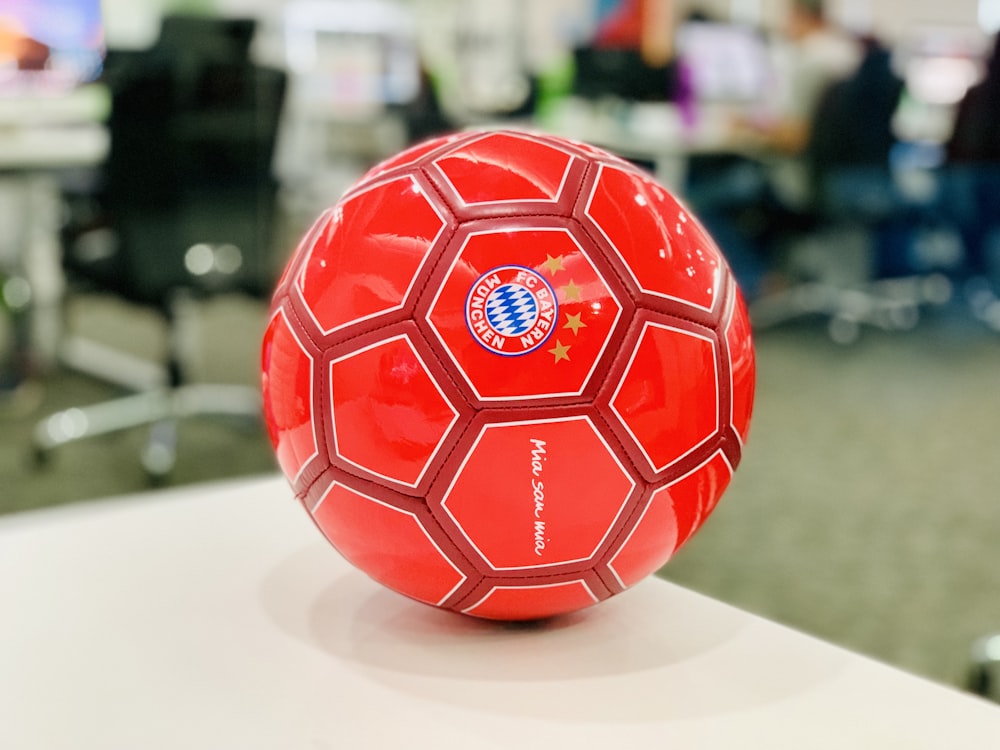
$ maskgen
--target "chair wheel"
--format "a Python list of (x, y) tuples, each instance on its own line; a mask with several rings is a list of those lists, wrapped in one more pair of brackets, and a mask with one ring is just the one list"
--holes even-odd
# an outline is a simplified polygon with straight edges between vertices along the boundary
[(31, 459), (32, 463), (35, 467), (40, 469), (46, 467), (51, 463), (52, 457), (50, 449), (39, 445), (33, 445), (31, 451)]
[(853, 343), (860, 337), (860, 324), (855, 320), (841, 316), (837, 316), (830, 319), (828, 326), (828, 332), (831, 339), (837, 344), (846, 345)]
[(173, 469), (176, 463), (176, 424), (171, 420), (165, 420), (154, 424), (151, 428), (148, 442), (142, 453), (141, 461), (149, 479), (154, 484), (160, 484), (164, 482)]

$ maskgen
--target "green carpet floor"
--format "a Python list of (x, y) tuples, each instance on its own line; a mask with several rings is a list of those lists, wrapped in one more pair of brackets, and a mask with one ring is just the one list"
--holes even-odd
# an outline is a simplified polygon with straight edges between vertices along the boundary
[[(1000, 415), (1000, 338), (956, 315), (943, 314), (906, 333), (867, 332), (849, 348), (831, 343), (820, 325), (795, 325), (758, 334), (758, 398), (747, 451), (729, 490), (705, 528), (662, 570), (662, 576), (762, 615), (942, 682), (963, 683), (972, 639), (1000, 627), (1000, 467), (996, 424)], [(140, 430), (64, 447), (44, 467), (33, 464), (28, 435), (38, 417), (64, 406), (95, 402), (119, 393), (113, 388), (69, 372), (57, 371), (17, 404), (5, 403), (0, 414), (0, 513), (148, 489), (137, 455), (145, 434)], [(276, 470), (263, 430), (242, 430), (208, 420), (192, 420), (181, 427), (179, 460), (171, 485)], [(206, 380), (251, 383), (256, 381), (257, 343), (267, 314), (260, 304), (223, 300), (206, 308), (202, 333)], [(158, 340), (151, 321), (123, 312), (107, 299), (80, 304), (75, 314), (81, 332), (129, 342), (155, 353)]]
[(726, 496), (703, 530), (662, 571), (666, 578), (931, 678), (960, 685), (965, 679), (970, 641), (1000, 627), (1000, 465), (996, 421), (1000, 413), (1000, 339), (964, 324), (930, 322), (909, 334), (867, 334), (856, 345), (843, 349), (811, 329), (772, 331), (758, 337), (759, 390), (754, 420), (744, 459)]

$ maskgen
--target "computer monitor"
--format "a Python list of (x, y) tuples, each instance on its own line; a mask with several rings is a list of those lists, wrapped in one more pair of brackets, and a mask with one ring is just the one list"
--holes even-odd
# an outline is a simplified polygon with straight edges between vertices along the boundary
[(100, 0), (0, 0), (0, 95), (24, 93), (62, 93), (98, 77), (101, 71), (105, 47)]
[(386, 105), (406, 104), (418, 93), (420, 75), (414, 18), (408, 5), (395, 0), (293, 0), (284, 7), (284, 22), (287, 64), (293, 76), (294, 97), (315, 106), (343, 114), (376, 110)]
[(765, 39), (753, 28), (739, 24), (697, 21), (683, 24), (678, 31), (678, 52), (688, 72), (691, 90), (695, 98), (700, 101), (733, 102), (751, 102), (763, 96), (771, 81), (770, 58)]
[(611, 96), (630, 101), (664, 101), (673, 99), (676, 92), (676, 67), (671, 64), (652, 66), (646, 63), (639, 49), (584, 46), (573, 50), (575, 69), (573, 93), (583, 98), (598, 99)]

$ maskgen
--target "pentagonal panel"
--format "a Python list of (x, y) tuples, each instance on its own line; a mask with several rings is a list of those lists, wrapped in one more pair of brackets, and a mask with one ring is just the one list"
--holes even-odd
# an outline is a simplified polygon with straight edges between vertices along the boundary
[(334, 482), (312, 512), (318, 527), (347, 560), (379, 582), (398, 592), (423, 602), (440, 605), (467, 577), (448, 559), (423, 526), (416, 515)]
[(718, 431), (720, 426), (718, 379), (715, 341), (693, 332), (656, 323), (646, 322), (621, 380), (611, 399), (610, 407), (639, 448), (653, 472), (660, 472), (694, 450)]
[(411, 487), (418, 484), (459, 415), (435, 381), (407, 336), (401, 335), (369, 346), (334, 360), (330, 366), (330, 392), (335, 453), (342, 459), (379, 477)]
[(297, 275), (300, 267), (305, 261), (319, 237), (325, 233), (334, 216), (334, 209), (330, 208), (323, 212), (314, 222), (307, 232), (303, 235), (285, 266), (275, 288), (275, 299), (285, 291), (284, 287), (291, 278)]
[(532, 620), (546, 618), (581, 609), (596, 603), (598, 599), (582, 579), (565, 582), (519, 586), (496, 586), (480, 601), (462, 610), (467, 614), (488, 619), (513, 620)]
[(467, 540), (495, 570), (539, 568), (591, 559), (606, 538), (621, 513), (635, 484), (587, 417), (490, 424), (483, 428), (456, 474), (441, 503)]
[(570, 154), (522, 134), (496, 132), (459, 146), (434, 162), (465, 205), (473, 205), (510, 201), (556, 201), (567, 177), (572, 159)]
[(586, 207), (586, 213), (621, 259), (636, 285), (647, 294), (676, 301), (711, 312), (722, 293), (724, 261), (714, 242), (668, 191), (644, 175), (614, 166), (602, 165)]
[(476, 397), (483, 401), (543, 398), (578, 395), (584, 391), (623, 311), (591, 260), (568, 230), (556, 227), (525, 227), (493, 232), (474, 233), (467, 237), (431, 304), (427, 321)]
[(319, 328), (327, 334), (345, 326), (402, 308), (418, 274), (445, 226), (445, 221), (412, 177), (405, 177), (374, 186), (345, 200), (336, 207), (324, 230), (315, 240), (308, 258), (297, 279), (297, 285), (308, 310)]
[(726, 338), (729, 350), (732, 386), (732, 425), (742, 441), (746, 441), (751, 418), (755, 389), (755, 360), (749, 316), (742, 297), (737, 294), (734, 303), (734, 310), (726, 332)]
[(262, 381), (264, 414), (269, 436), (274, 447), (279, 465), (294, 484), (304, 467), (318, 452), (313, 427), (313, 359), (303, 347), (284, 312), (280, 310), (271, 320), (264, 334), (262, 349)]

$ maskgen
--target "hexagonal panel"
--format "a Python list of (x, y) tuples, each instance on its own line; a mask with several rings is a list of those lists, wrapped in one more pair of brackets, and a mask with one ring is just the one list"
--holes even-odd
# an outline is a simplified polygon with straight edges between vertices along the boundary
[(565, 582), (520, 586), (496, 586), (484, 597), (474, 604), (462, 610), (466, 614), (488, 619), (513, 620), (534, 620), (550, 617), (584, 608), (598, 602), (597, 598), (583, 580), (576, 580)]
[(411, 176), (381, 183), (348, 198), (337, 206), (324, 231), (316, 239), (296, 282), (305, 303), (317, 326), (327, 334), (351, 324), (402, 308), (418, 274), (447, 223)]
[(426, 320), (476, 397), (482, 401), (527, 399), (579, 395), (585, 389), (622, 313), (622, 307), (570, 231), (560, 227), (523, 227), (503, 231), (472, 233), (465, 241), (432, 302)]
[(307, 463), (318, 453), (312, 421), (313, 395), (313, 359), (306, 351), (293, 330), (284, 311), (279, 311), (271, 320), (263, 336), (262, 355), (262, 382), (264, 415), (269, 434), (279, 464), (286, 476), (294, 483)]
[(333, 414), (334, 452), (344, 461), (384, 479), (415, 488), (460, 414), (442, 392), (407, 336), (401, 335), (358, 350), (333, 361), (330, 366), (330, 391)]
[(416, 164), (422, 158), (437, 149), (453, 141), (468, 137), (465, 133), (460, 132), (430, 139), (415, 144), (373, 166), (362, 178), (358, 183), (362, 185), (367, 181), (375, 179), (392, 170)]
[(678, 531), (677, 519), (669, 493), (663, 488), (653, 494), (636, 525), (607, 566), (623, 588), (631, 587), (663, 566), (672, 555), (677, 545)]
[(662, 471), (709, 439), (720, 429), (718, 379), (715, 341), (693, 332), (657, 323), (646, 322), (621, 380), (611, 399), (611, 409), (634, 440), (654, 472)]
[(440, 605), (459, 587), (466, 577), (447, 557), (423, 526), (416, 515), (334, 482), (312, 512), (318, 527), (347, 560), (377, 581), (400, 593), (426, 603)]
[(729, 484), (733, 471), (720, 451), (703, 465), (672, 483), (656, 490), (652, 495), (639, 521), (609, 564), (609, 568), (623, 587), (630, 587), (662, 567), (674, 553), (704, 522)]
[(329, 208), (322, 213), (313, 223), (308, 230), (299, 240), (294, 251), (288, 260), (275, 287), (275, 297), (282, 292), (285, 285), (292, 276), (297, 274), (301, 264), (309, 254), (319, 238), (327, 231), (330, 223), (333, 219), (335, 212), (333, 208)]
[(732, 425), (742, 441), (746, 441), (752, 413), (755, 388), (755, 360), (749, 316), (742, 297), (736, 295), (732, 317), (726, 331), (726, 338), (729, 350), (732, 386)]
[[(558, 198), (569, 172), (572, 155), (524, 134), (497, 132), (459, 146), (434, 162), (465, 205), (477, 205), (509, 201), (554, 201)], [(511, 154), (516, 154), (518, 158), (512, 159)]]
[(441, 504), (467, 540), (494, 570), (530, 569), (588, 560), (597, 552), (622, 512), (635, 484), (587, 417), (490, 424), (483, 428), (465, 458)]
[(662, 490), (669, 492), (677, 519), (678, 531), (677, 541), (675, 550), (680, 548), (704, 523), (714, 510), (732, 478), (733, 469), (724, 453), (718, 452), (702, 465)]
[(638, 287), (647, 294), (676, 301), (711, 312), (722, 293), (725, 263), (716, 245), (700, 225), (675, 199), (667, 190), (644, 175), (609, 165), (603, 165), (586, 206), (586, 213), (621, 259)]

